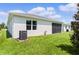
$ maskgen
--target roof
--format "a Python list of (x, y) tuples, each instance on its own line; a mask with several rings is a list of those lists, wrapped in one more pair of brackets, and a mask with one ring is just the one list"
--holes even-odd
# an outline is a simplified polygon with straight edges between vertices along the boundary
[(63, 23), (63, 25), (70, 26), (71, 26), (71, 23)]
[(47, 21), (55, 23), (64, 23), (62, 22), (54, 19), (46, 18), (44, 17), (31, 14), (27, 14), (19, 13), (9, 13), (8, 22), (7, 23), (10, 21), (13, 16), (16, 16), (28, 18), (33, 18), (39, 20)]

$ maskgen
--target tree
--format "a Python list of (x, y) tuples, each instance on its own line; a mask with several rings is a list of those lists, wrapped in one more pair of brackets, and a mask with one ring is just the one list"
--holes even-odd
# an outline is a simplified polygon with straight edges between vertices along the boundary
[(1, 27), (0, 25), (0, 29), (1, 31)]
[(2, 23), (1, 26), (2, 29), (5, 28), (5, 23)]
[(5, 27), (5, 23), (1, 23), (0, 26), (0, 30), (3, 29), (5, 29), (6, 25)]
[(74, 47), (78, 48), (79, 46), (79, 4), (77, 4), (78, 8), (78, 10), (77, 14), (74, 15), (75, 21), (73, 21), (71, 22), (71, 26), (74, 32), (72, 36), (71, 37), (71, 41)]

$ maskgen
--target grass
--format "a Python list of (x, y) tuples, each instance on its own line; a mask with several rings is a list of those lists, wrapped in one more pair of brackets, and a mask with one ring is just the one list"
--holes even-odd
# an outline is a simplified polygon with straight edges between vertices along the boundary
[(0, 54), (4, 54), (7, 55), (5, 54), (12, 55), (66, 55), (77, 54), (79, 54), (75, 52), (79, 52), (73, 49), (75, 48), (73, 48), (71, 43), (70, 40), (70, 33), (68, 32), (54, 34), (50, 35), (42, 36), (29, 37), (28, 40), (24, 41), (25, 42), (20, 42), (16, 40), (11, 38), (7, 38), (6, 35), (6, 31), (5, 30), (1, 30), (0, 33)]

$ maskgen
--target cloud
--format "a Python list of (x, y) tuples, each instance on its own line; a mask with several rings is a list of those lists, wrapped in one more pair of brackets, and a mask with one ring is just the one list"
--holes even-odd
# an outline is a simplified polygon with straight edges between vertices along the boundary
[(26, 13), (24, 11), (20, 10), (10, 10), (6, 12), (2, 11), (0, 11), (0, 23), (5, 22), (6, 25), (8, 18), (8, 14), (11, 13)]
[(27, 13), (37, 15), (44, 17), (50, 18), (57, 19), (61, 18), (61, 15), (56, 14), (56, 12), (54, 8), (52, 7), (46, 7), (48, 8), (41, 7), (37, 7), (35, 8), (34, 8), (30, 10), (27, 12), (26, 12), (22, 10), (10, 10), (6, 12), (2, 11), (0, 13), (0, 22), (4, 22), (3, 21), (6, 23), (8, 19), (8, 14), (11, 13)]
[(35, 8), (34, 8), (27, 12), (27, 13), (32, 14), (36, 14), (37, 15), (43, 12), (45, 12), (45, 8), (43, 7), (37, 7)]
[(47, 7), (47, 11), (45, 11), (49, 13), (47, 14), (51, 14), (49, 15), (54, 14), (56, 13), (56, 12), (54, 8), (52, 7)]
[(22, 10), (9, 10), (11, 11), (7, 11), (10, 13), (26, 13)]
[(52, 7), (46, 7), (48, 8), (41, 7), (37, 7), (35, 8), (34, 8), (28, 11), (27, 13), (37, 15), (44, 17), (50, 18), (57, 19), (61, 17), (61, 15), (56, 14), (56, 12), (54, 8)]
[(63, 16), (57, 15), (53, 16), (55, 17), (60, 18)]
[(0, 15), (6, 16), (7, 14), (7, 12), (0, 11)]
[(5, 22), (6, 23), (7, 22), (8, 14), (7, 12), (1, 11), (0, 12), (0, 23)]
[(60, 5), (59, 8), (60, 11), (69, 12), (76, 12), (77, 11), (77, 7), (76, 4), (67, 4), (65, 5)]

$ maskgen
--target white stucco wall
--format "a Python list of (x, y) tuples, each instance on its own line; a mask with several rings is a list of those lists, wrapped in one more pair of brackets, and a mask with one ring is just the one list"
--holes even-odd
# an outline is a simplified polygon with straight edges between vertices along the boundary
[(67, 28), (70, 32), (71, 30), (71, 26), (69, 25), (64, 25), (64, 26), (63, 28), (66, 33)]
[[(37, 30), (27, 30), (27, 36), (33, 36), (44, 35), (45, 30), (47, 33), (48, 34), (52, 34), (52, 24), (51, 26), (52, 22), (43, 21), (41, 20), (37, 20)], [(12, 37), (15, 38), (19, 38), (19, 31), (26, 31), (26, 20), (30, 20), (31, 19), (27, 19), (22, 17), (13, 17), (13, 26), (12, 30), (13, 28), (13, 33)]]
[(21, 17), (13, 17), (13, 33), (12, 37), (15, 38), (19, 38), (19, 31), (23, 31), (24, 30), (25, 32), (26, 28), (26, 19)]
[(13, 20), (9, 20), (11, 21), (7, 24), (8, 30), (11, 36), (13, 33), (12, 31), (13, 27)]
[(46, 30), (46, 34), (52, 34), (52, 27), (51, 22), (41, 21), (37, 21), (37, 30), (28, 30), (28, 36), (33, 36), (44, 35), (44, 34)]

